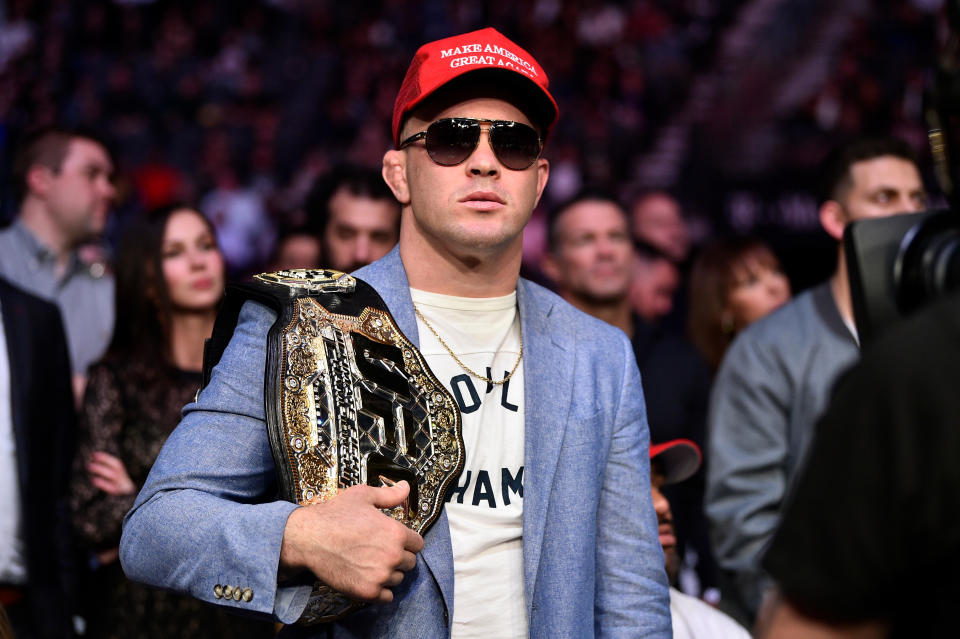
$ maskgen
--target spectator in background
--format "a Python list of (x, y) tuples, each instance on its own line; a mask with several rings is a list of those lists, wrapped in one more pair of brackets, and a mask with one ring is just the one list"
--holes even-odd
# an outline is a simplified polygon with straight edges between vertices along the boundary
[(272, 252), (276, 233), (272, 222), (269, 217), (263, 196), (254, 189), (240, 182), (236, 171), (228, 167), (222, 167), (217, 171), (215, 188), (206, 194), (200, 202), (200, 209), (212, 223), (220, 239), (224, 258), (231, 275), (245, 276), (251, 269), (255, 271), (262, 269)]
[(5, 608), (17, 639), (66, 638), (74, 636), (71, 616), (75, 607), (75, 573), (67, 499), (76, 424), (71, 393), (69, 356), (60, 313), (54, 304), (41, 300), (0, 278), (0, 607)]
[(898, 139), (860, 140), (840, 150), (828, 167), (826, 198), (820, 208), (820, 223), (838, 245), (838, 265), (830, 280), (797, 296), (788, 304), (747, 327), (730, 346), (719, 369), (712, 392), (708, 421), (708, 471), (706, 505), (714, 548), (721, 571), (722, 602), (738, 620), (751, 625), (770, 582), (758, 563), (779, 521), (783, 500), (801, 464), (818, 418), (824, 412), (835, 378), (858, 359), (858, 349), (842, 243), (842, 233), (847, 222), (924, 209), (926, 196), (912, 150)]
[(319, 237), (302, 226), (281, 231), (268, 271), (275, 271), (302, 268), (320, 268), (322, 260), (321, 242)]
[(224, 262), (211, 225), (197, 210), (176, 204), (156, 210), (133, 224), (124, 237), (117, 258), (117, 325), (107, 355), (91, 368), (82, 414), (70, 499), (75, 530), (98, 564), (86, 589), (88, 634), (97, 638), (255, 636), (271, 636), (271, 627), (233, 617), (188, 597), (147, 589), (126, 579), (116, 558), (123, 516), (132, 505), (164, 441), (177, 424), (182, 406), (191, 400), (201, 384), (203, 341), (210, 335), (225, 282)]
[(584, 190), (556, 208), (549, 220), (548, 237), (548, 250), (541, 269), (556, 285), (561, 296), (576, 307), (621, 329), (630, 337), (634, 334), (637, 317), (633, 314), (627, 296), (632, 276), (633, 250), (624, 210), (611, 196), (595, 190)]
[(655, 190), (643, 192), (634, 197), (630, 207), (631, 231), (636, 241), (650, 245), (677, 264), (683, 264), (689, 256), (691, 247), (690, 232), (677, 199), (665, 191)]
[(673, 311), (676, 294), (681, 283), (681, 275), (677, 264), (668, 256), (652, 245), (638, 242), (632, 266), (633, 271), (629, 293), (629, 301), (634, 312), (648, 323), (657, 324)]
[[(669, 332), (635, 313), (629, 298), (635, 256), (626, 211), (613, 197), (599, 190), (586, 189), (555, 209), (549, 219), (548, 238), (549, 251), (543, 263), (543, 271), (554, 281), (561, 296), (576, 307), (623, 330), (631, 340), (641, 374), (652, 440), (686, 438), (702, 444), (710, 375), (706, 366), (693, 347), (682, 335)], [(694, 479), (670, 492), (677, 505), (680, 553), (692, 547), (699, 558), (694, 583), (688, 586), (697, 595), (705, 588), (715, 585), (714, 569), (707, 541), (706, 523), (702, 514), (703, 474), (699, 473)], [(663, 257), (657, 257), (673, 268), (672, 264)]]
[(14, 164), (14, 178), (21, 200), (18, 216), (10, 227), (0, 232), (0, 274), (16, 285), (44, 299), (56, 302), (63, 317), (71, 361), (75, 397), (81, 397), (87, 367), (102, 355), (108, 344), (113, 326), (113, 280), (102, 263), (86, 263), (78, 256), (78, 247), (98, 238), (104, 229), (115, 192), (112, 182), (114, 167), (110, 156), (103, 143), (88, 134), (47, 127), (26, 137), (18, 149)]
[(307, 198), (306, 209), (309, 225), (320, 235), (322, 246), (323, 266), (346, 272), (351, 272), (384, 256), (398, 242), (400, 221), (400, 205), (377, 170), (341, 165), (317, 181)]
[(770, 248), (756, 237), (729, 237), (711, 241), (694, 259), (689, 282), (689, 332), (691, 339), (714, 371), (718, 369), (726, 349), (736, 335), (749, 324), (788, 302), (791, 294), (789, 281), (782, 271), (778, 260)]
[(700, 466), (702, 458), (700, 448), (693, 442), (682, 438), (651, 445), (649, 453), (651, 465), (651, 487), (653, 503), (658, 519), (660, 541), (664, 551), (667, 574), (671, 584), (670, 591), (671, 618), (674, 639), (749, 639), (749, 633), (732, 619), (701, 600), (683, 593), (676, 588), (681, 562), (678, 554), (670, 502), (662, 491), (666, 486), (681, 483), (695, 474)]

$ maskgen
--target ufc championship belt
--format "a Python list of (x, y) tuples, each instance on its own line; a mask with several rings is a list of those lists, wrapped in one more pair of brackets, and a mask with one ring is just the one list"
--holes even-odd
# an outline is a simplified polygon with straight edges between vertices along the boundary
[[(378, 487), (406, 479), (411, 489), (405, 504), (383, 511), (422, 535), (439, 516), (447, 489), (463, 469), (464, 453), (460, 415), (453, 397), (434, 376), (418, 349), (402, 334), (382, 299), (369, 284), (339, 271), (300, 269), (257, 275), (254, 282), (229, 287), (211, 339), (205, 349), (204, 386), (231, 336), (243, 301), (254, 299), (275, 309), (279, 317), (268, 333), (265, 379), (266, 421), (282, 499), (307, 506), (333, 498), (343, 489), (360, 483)], [(299, 624), (307, 625), (335, 620), (364, 606), (317, 580)]]

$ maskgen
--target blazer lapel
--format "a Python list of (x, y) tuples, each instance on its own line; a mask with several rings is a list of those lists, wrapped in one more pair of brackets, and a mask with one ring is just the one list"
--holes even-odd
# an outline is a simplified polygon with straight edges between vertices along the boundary
[[(419, 348), (419, 340), (418, 329), (407, 277), (399, 253), (397, 246), (379, 261), (357, 271), (355, 275), (372, 286), (382, 297), (402, 333)], [(445, 508), (424, 537), (424, 548), (421, 554), (421, 558), (438, 584), (447, 610), (452, 611), (454, 576), (452, 550), (447, 516)]]
[(550, 497), (573, 394), (573, 347), (575, 336), (564, 339), (564, 327), (560, 324), (555, 298), (546, 295), (526, 280), (519, 280), (518, 291), (524, 352), (525, 434), (524, 461), (523, 554), (527, 607), (529, 616), (536, 582)]
[(360, 269), (353, 274), (369, 284), (376, 290), (386, 304), (402, 333), (419, 348), (419, 339), (417, 326), (409, 284), (399, 253), (399, 249), (396, 245), (390, 252), (378, 261)]

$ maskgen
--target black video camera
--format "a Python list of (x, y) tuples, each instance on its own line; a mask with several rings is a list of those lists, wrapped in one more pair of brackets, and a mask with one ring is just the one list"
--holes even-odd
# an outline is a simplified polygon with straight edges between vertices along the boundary
[(960, 214), (951, 210), (937, 210), (848, 223), (844, 233), (844, 245), (855, 320), (861, 344), (868, 343), (892, 323), (951, 290), (960, 289)]

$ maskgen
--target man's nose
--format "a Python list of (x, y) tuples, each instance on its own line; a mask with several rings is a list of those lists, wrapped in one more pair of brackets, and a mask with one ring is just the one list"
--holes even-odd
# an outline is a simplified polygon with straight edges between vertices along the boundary
[(492, 148), (490, 140), (489, 130), (488, 126), (484, 126), (482, 131), (476, 148), (465, 163), (466, 169), (469, 175), (474, 176), (487, 176), (492, 177), (500, 174), (501, 168), (500, 164)]
[(115, 199), (117, 191), (116, 192), (116, 187), (112, 181), (104, 177), (102, 181), (100, 189), (104, 198), (111, 200)]
[(358, 263), (364, 263), (369, 261), (371, 246), (370, 238), (364, 234), (359, 234), (355, 239), (353, 246), (353, 253), (354, 261)]
[(652, 500), (655, 511), (659, 516), (665, 516), (669, 511), (670, 507), (669, 502), (663, 494), (656, 488), (652, 488)]

